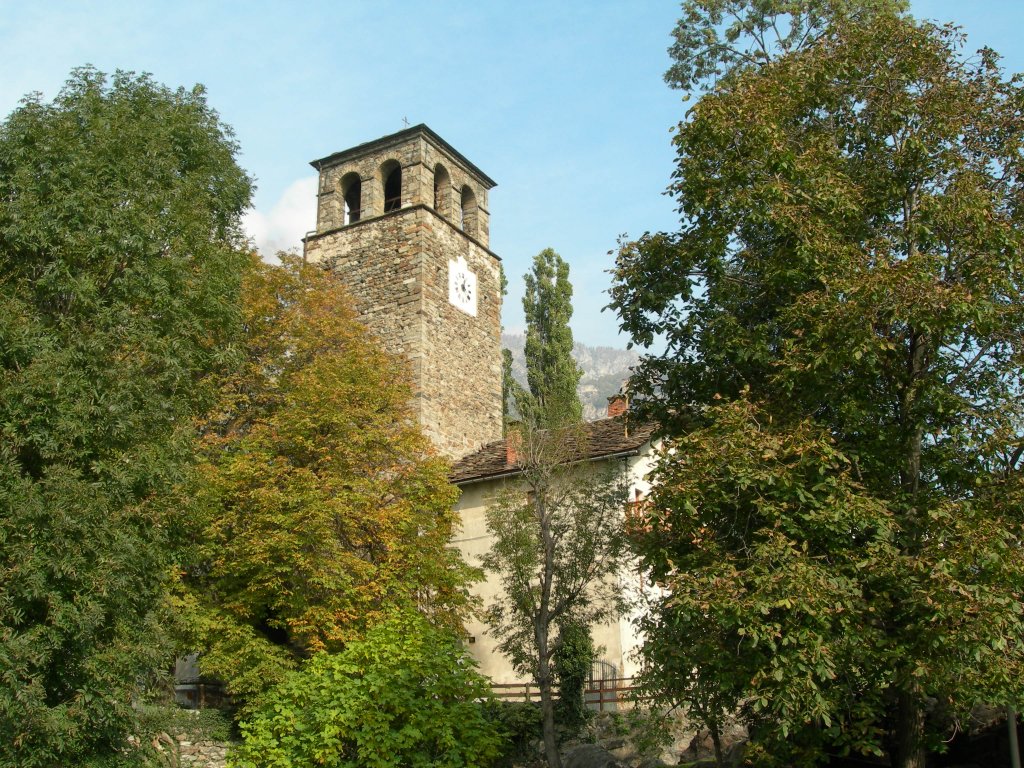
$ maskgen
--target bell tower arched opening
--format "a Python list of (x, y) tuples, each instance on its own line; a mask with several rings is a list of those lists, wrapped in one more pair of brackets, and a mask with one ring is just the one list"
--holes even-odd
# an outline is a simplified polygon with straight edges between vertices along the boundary
[(443, 216), (449, 216), (452, 183), (450, 175), (446, 168), (439, 163), (435, 166), (434, 173), (434, 199), (433, 206), (436, 211)]
[(381, 175), (383, 187), (384, 213), (399, 210), (402, 206), (402, 169), (397, 161), (392, 160), (385, 163), (381, 168)]
[(477, 233), (477, 204), (475, 192), (467, 185), (462, 187), (460, 205), (460, 228), (470, 236), (475, 236)]
[(358, 222), (361, 217), (362, 208), (361, 179), (357, 173), (348, 173), (341, 179), (341, 187), (344, 213), (343, 218), (343, 224), (346, 225)]

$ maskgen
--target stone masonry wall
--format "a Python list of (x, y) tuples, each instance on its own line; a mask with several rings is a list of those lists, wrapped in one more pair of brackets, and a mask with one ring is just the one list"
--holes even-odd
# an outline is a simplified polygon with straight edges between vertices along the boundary
[[(432, 236), (425, 239), (423, 358), (424, 427), (428, 434), (443, 435), (445, 452), (453, 456), (462, 456), (494, 440), (500, 439), (502, 434), (501, 367), (501, 322), (500, 263), (495, 256), (463, 235), (428, 209), (419, 214), (430, 227)], [(477, 277), (477, 316), (471, 317), (449, 303), (448, 261), (463, 257)]]
[[(500, 276), (498, 258), (428, 206), (416, 205), (307, 238), (305, 258), (335, 270), (353, 296), (361, 320), (378, 336), (389, 351), (409, 361), (414, 393), (414, 408), (425, 432), (441, 452), (457, 458), (501, 436)], [(448, 262), (462, 256), (478, 279), (477, 317), (469, 317), (448, 302)], [(403, 202), (408, 185), (403, 177)]]
[(434, 172), (438, 163), (447, 170), (451, 181), (442, 196), (442, 206), (438, 213), (459, 229), (459, 205), (463, 187), (470, 187), (476, 200), (476, 210), (467, 222), (466, 232), (486, 248), (489, 241), (488, 187), (458, 161), (437, 147), (424, 134), (393, 146), (387, 146), (322, 169), (319, 181), (317, 231), (321, 233), (343, 226), (342, 178), (350, 173), (358, 174), (361, 181), (361, 207), (363, 220), (384, 214), (382, 166), (389, 161), (398, 162), (402, 168), (402, 208), (423, 204), (432, 208), (434, 204)]

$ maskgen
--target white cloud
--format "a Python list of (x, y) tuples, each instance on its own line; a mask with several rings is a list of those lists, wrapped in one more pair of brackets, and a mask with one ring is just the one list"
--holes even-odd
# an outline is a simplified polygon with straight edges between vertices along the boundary
[(243, 223), (246, 233), (250, 237), (265, 260), (273, 259), (277, 252), (283, 250), (301, 250), (303, 236), (316, 226), (316, 208), (317, 176), (312, 176), (296, 180), (290, 185), (268, 211), (251, 208), (243, 215)]

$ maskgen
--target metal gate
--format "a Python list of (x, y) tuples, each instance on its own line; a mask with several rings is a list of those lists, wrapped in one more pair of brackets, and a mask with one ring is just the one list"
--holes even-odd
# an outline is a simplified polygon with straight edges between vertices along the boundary
[(598, 712), (618, 710), (618, 693), (620, 686), (617, 667), (607, 661), (595, 660), (592, 664), (589, 671), (585, 691), (585, 700), (587, 707)]

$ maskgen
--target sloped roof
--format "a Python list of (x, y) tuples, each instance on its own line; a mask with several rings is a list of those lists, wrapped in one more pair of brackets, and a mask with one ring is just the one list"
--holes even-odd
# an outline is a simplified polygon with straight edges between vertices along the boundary
[(438, 148), (446, 152), (458, 161), (488, 189), (494, 188), (497, 184), (473, 163), (426, 125), (422, 123), (385, 136), (381, 137), (313, 161), (309, 164), (319, 171), (325, 168), (385, 147), (402, 143), (417, 135), (423, 135)]
[[(592, 460), (615, 455), (635, 452), (650, 440), (655, 428), (654, 423), (636, 423), (635, 418), (629, 418), (629, 413), (584, 424), (584, 438), (585, 450), (577, 446), (575, 438), (569, 437), (568, 461)], [(488, 444), (454, 463), (448, 479), (456, 485), (519, 472), (522, 467), (507, 462), (507, 439), (502, 439)]]

